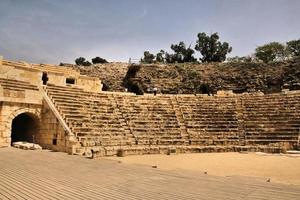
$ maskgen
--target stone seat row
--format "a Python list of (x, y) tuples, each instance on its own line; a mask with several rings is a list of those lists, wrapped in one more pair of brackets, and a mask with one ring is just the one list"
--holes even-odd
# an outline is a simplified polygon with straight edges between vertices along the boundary
[(249, 129), (254, 128), (260, 127), (263, 128), (274, 128), (278, 127), (285, 128), (285, 127), (292, 128), (299, 128), (300, 126), (299, 122), (295, 121), (282, 122), (278, 121), (270, 121), (268, 120), (264, 121), (258, 120), (260, 121), (246, 121), (244, 122), (244, 126)]
[(112, 96), (112, 95), (105, 93), (97, 93), (87, 92), (82, 90), (78, 90), (81, 92), (77, 92), (72, 89), (71, 91), (65, 90), (67, 91), (62, 90), (50, 89), (49, 91), (48, 89), (48, 94), (56, 95), (57, 97), (74, 98), (78, 98), (87, 97), (91, 100), (96, 100), (100, 98), (101, 99), (105, 99)]
[[(298, 134), (294, 132), (290, 131), (278, 131), (277, 133), (275, 132), (254, 132), (246, 131), (245, 134), (246, 137), (279, 137), (277, 138), (284, 137), (294, 137), (292, 138), (298, 137)], [(278, 134), (279, 133), (281, 134)]]
[(54, 65), (44, 64), (31, 64), (31, 67), (42, 71), (49, 71), (59, 73), (69, 74), (72, 73), (78, 73), (77, 71), (71, 68), (64, 66), (62, 67)]
[(71, 97), (63, 96), (65, 97), (55, 95), (51, 95), (50, 93), (50, 95), (53, 99), (54, 97), (56, 101), (58, 101), (73, 104), (71, 103), (76, 102), (80, 100), (82, 104), (92, 105), (96, 106), (97, 105), (110, 104), (110, 100), (108, 99), (102, 98), (104, 99), (97, 101), (86, 98), (80, 97), (73, 98), (75, 97)]
[(196, 123), (198, 124), (187, 124), (186, 126), (187, 128), (200, 129), (227, 129), (229, 130), (234, 129), (238, 127), (238, 124), (226, 124), (210, 123), (205, 124), (201, 123)]
[(216, 102), (198, 103), (180, 102), (178, 102), (178, 105), (182, 108), (188, 110), (195, 110), (210, 109), (214, 109), (218, 110), (226, 109), (224, 110), (229, 109), (227, 110), (235, 109), (237, 104), (236, 103), (220, 102)]
[(0, 78), (0, 84), (3, 88), (13, 90), (23, 91), (24, 90), (33, 90), (37, 91), (39, 90), (37, 86), (35, 85), (30, 84), (29, 82), (22, 81), (10, 79), (6, 79)]
[(297, 108), (296, 106), (284, 105), (274, 105), (273, 103), (273, 106), (269, 105), (270, 106), (260, 106), (262, 105), (255, 107), (250, 107), (246, 106), (244, 107), (246, 112), (265, 112), (284, 111), (288, 111), (292, 108)]
[[(93, 119), (103, 120), (103, 121), (117, 118), (118, 119), (116, 111), (105, 111), (107, 112), (90, 111), (85, 109), (79, 110), (67, 110), (59, 108), (60, 111), (62, 111), (64, 116), (67, 117), (80, 118), (89, 117)], [(135, 124), (135, 123), (140, 124), (145, 124), (161, 122), (162, 124), (167, 123), (169, 124), (178, 123), (175, 117), (171, 115), (152, 116), (146, 115), (140, 115), (138, 116), (125, 116), (127, 121), (130, 123)], [(143, 119), (140, 118), (143, 117)]]

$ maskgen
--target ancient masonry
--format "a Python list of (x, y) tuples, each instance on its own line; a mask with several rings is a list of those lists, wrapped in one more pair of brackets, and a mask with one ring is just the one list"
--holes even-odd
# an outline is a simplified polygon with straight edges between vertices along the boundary
[(238, 94), (222, 91), (213, 96), (201, 95), (159, 95), (155, 96), (148, 94), (140, 96), (129, 93), (101, 92), (102, 85), (99, 79), (81, 75), (78, 71), (65, 67), (60, 67), (52, 65), (44, 65), (30, 64), (23, 62), (12, 62), (0, 59), (0, 147), (8, 147), (15, 141), (26, 141), (40, 144), (43, 148), (89, 156), (99, 156), (162, 153), (209, 152), (240, 151), (253, 151), (276, 152), (299, 148), (300, 126), (300, 91), (285, 91), (275, 94), (250, 93)]

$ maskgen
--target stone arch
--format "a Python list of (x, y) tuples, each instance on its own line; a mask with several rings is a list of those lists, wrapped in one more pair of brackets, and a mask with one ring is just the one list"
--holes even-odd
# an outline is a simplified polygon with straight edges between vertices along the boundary
[(13, 120), (17, 117), (21, 115), (22, 114), (26, 114), (35, 120), (38, 126), (40, 125), (41, 121), (41, 120), (40, 116), (41, 112), (39, 109), (31, 108), (19, 108), (11, 113), (7, 118), (4, 123), (4, 134), (8, 139), (9, 137), (9, 145), (11, 142), (11, 136)]

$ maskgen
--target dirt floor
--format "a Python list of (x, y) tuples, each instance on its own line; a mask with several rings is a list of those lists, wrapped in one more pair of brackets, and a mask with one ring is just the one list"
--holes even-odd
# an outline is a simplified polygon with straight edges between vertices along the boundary
[[(266, 172), (270, 169), (274, 173), (287, 172), (279, 175), (283, 177), (287, 176), (290, 182), (299, 180), (299, 158), (295, 158), (279, 156), (260, 156), (253, 154), (246, 155), (242, 154), (186, 154), (170, 156), (163, 155), (155, 156), (136, 156), (121, 158), (107, 158), (91, 159), (59, 152), (54, 152), (47, 150), (24, 150), (13, 148), (0, 148), (0, 199), (37, 200), (96, 200), (117, 200), (121, 199), (132, 200), (152, 200), (156, 199), (163, 200), (187, 200), (264, 200), (268, 199), (285, 200), (295, 200), (300, 198), (300, 185), (290, 185), (266, 181), (266, 179), (241, 176), (214, 176), (212, 170), (226, 172), (230, 168), (232, 175), (248, 170), (241, 167), (250, 163), (254, 173), (260, 169), (252, 166), (266, 166), (261, 168)], [(139, 160), (148, 161), (148, 165), (128, 164), (130, 160), (141, 163)], [(182, 169), (188, 162), (191, 170), (186, 170)], [(157, 164), (157, 169), (149, 165), (153, 163)], [(205, 168), (209, 174), (201, 172)], [(114, 159), (122, 159), (123, 161), (118, 161)]]
[(280, 183), (296, 185), (300, 185), (300, 155), (267, 154), (261, 153), (203, 153), (201, 154), (188, 154), (166, 155), (148, 155), (138, 156), (116, 157), (110, 157), (109, 159), (117, 160), (127, 164), (136, 164), (156, 166), (160, 169), (167, 170), (183, 170), (196, 171), (218, 176), (243, 176), (260, 178)]

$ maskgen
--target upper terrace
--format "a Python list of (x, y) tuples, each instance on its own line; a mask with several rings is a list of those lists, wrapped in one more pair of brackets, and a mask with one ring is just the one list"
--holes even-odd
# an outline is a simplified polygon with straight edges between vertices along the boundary
[(79, 71), (76, 70), (69, 67), (61, 67), (56, 65), (44, 64), (31, 64), (26, 62), (20, 61), (19, 62), (0, 59), (0, 67), (1, 65), (0, 74), (0, 78), (12, 79), (14, 80), (25, 81), (30, 83), (34, 85), (42, 85), (47, 83), (59, 85), (75, 85), (80, 88), (90, 91), (98, 92), (101, 91), (102, 87), (101, 81), (95, 77), (90, 77), (85, 75), (81, 75)]

